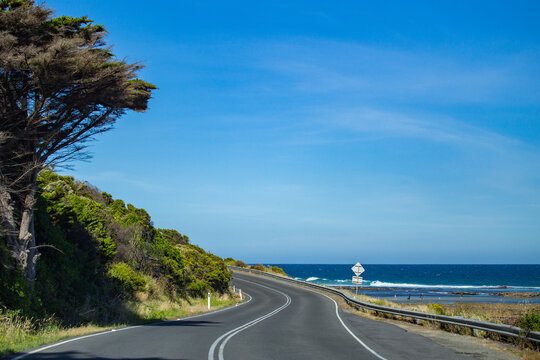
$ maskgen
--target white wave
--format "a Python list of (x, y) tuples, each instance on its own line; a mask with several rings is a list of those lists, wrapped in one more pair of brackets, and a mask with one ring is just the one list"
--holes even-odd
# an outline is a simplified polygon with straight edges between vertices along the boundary
[(458, 289), (499, 289), (503, 288), (522, 289), (540, 289), (540, 288), (536, 287), (507, 286), (499, 285), (482, 285), (478, 286), (472, 285), (428, 285), (424, 284), (402, 283), (394, 283), (384, 282), (376, 280), (371, 282), (369, 286), (378, 287), (389, 287), (420, 288), (435, 288)]
[(350, 281), (348, 280), (335, 280), (339, 283), (344, 283)]
[(310, 277), (305, 280), (308, 282), (318, 280), (320, 279), (317, 277)]
[(296, 280), (301, 280), (301, 278), (297, 277), (293, 278)]

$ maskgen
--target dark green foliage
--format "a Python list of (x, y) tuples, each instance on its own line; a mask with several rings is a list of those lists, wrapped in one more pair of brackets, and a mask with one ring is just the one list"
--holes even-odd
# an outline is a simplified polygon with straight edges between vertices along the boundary
[[(25, 314), (36, 316), (54, 314), (67, 323), (78, 323), (86, 321), (105, 321), (123, 299), (131, 299), (134, 291), (147, 291), (151, 296), (155, 289), (155, 283), (164, 284), (169, 296), (204, 296), (207, 291), (227, 292), (231, 276), (222, 259), (190, 243), (188, 237), (174, 230), (154, 228), (149, 214), (143, 209), (137, 208), (100, 191), (88, 184), (79, 182), (68, 176), (61, 176), (49, 170), (40, 172), (38, 180), (39, 190), (35, 212), (36, 230), (42, 256), (38, 264), (35, 288), (31, 290), (15, 266), (0, 267), (0, 306), (12, 309), (24, 309)], [(0, 247), (1, 264), (9, 264), (13, 262), (5, 250)], [(154, 284), (149, 283), (146, 279), (153, 279)]]
[(113, 279), (118, 282), (121, 287), (127, 291), (132, 292), (137, 291), (144, 290), (146, 283), (145, 279), (134, 271), (128, 264), (120, 262), (121, 263), (116, 263), (111, 266), (107, 274)]
[[(186, 282), (197, 285), (187, 286), (191, 295), (198, 296), (204, 295), (204, 291), (210, 290), (210, 288), (222, 293), (228, 290), (231, 275), (222, 259), (215, 255), (207, 252), (197, 246), (190, 244), (179, 246), (184, 256), (186, 269), (185, 268)], [(205, 288), (201, 290), (198, 280), (205, 284)]]
[(177, 245), (190, 243), (189, 242), (189, 240), (188, 236), (180, 234), (179, 232), (175, 230), (165, 229), (157, 229), (162, 237), (169, 242), (173, 244), (177, 244)]
[(7, 253), (6, 249), (2, 245), (0, 248), (1, 263), (5, 265), (0, 267), (0, 307), (4, 307), (8, 309), (28, 309), (32, 307), (31, 289), (24, 278), (16, 268), (14, 263)]
[(154, 273), (161, 274), (174, 289), (181, 289), (184, 285), (184, 263), (181, 251), (166, 240), (156, 231), (156, 235), (154, 239), (155, 245), (155, 254), (158, 255), (161, 260), (160, 262), (154, 264)]
[(22, 6), (29, 8), (30, 8), (34, 5), (34, 1), (30, 0), (1, 0), (0, 3), (0, 10), (12, 10)]
[(525, 330), (530, 331), (540, 331), (540, 314), (539, 312), (534, 310), (529, 310), (520, 320), (518, 326)]

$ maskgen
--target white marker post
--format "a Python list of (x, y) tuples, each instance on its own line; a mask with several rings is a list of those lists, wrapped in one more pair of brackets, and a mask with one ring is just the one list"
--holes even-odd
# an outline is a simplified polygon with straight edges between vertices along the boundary
[(208, 292), (208, 309), (212, 308), (211, 307), (211, 302), (210, 304), (211, 300), (211, 294), (212, 293)]
[(365, 270), (362, 265), (358, 262), (352, 267), (352, 271), (357, 275), (353, 277), (352, 282), (355, 283), (356, 283), (356, 297), (358, 294), (358, 283), (362, 283), (362, 279), (360, 276)]
[(243, 290), (239, 289), (240, 300), (244, 299), (242, 297), (242, 291)]

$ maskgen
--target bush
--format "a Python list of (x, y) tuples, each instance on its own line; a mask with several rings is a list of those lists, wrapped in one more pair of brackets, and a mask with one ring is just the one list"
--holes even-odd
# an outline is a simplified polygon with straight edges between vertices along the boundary
[(234, 262), (234, 266), (245, 268), (247, 267), (247, 264), (241, 260), (237, 260)]
[(267, 270), (267, 269), (264, 265), (260, 264), (255, 265), (251, 266), (251, 269), (253, 269), (266, 272)]
[(431, 307), (435, 313), (441, 315), (445, 315), (445, 312), (443, 308), (440, 304), (438, 304), (434, 303), (436, 304), (431, 304)]
[(71, 177), (59, 175), (48, 169), (39, 173), (35, 212), (35, 224), (37, 245), (48, 245), (40, 249), (41, 257), (37, 265), (37, 279), (34, 288), (30, 288), (16, 267), (5, 243), (0, 240), (0, 289), (0, 309), (20, 310), (27, 316), (38, 318), (53, 314), (65, 325), (69, 326), (90, 321), (108, 322), (116, 316), (124, 300), (130, 300), (134, 291), (144, 290), (147, 295), (164, 295), (184, 297), (188, 295), (205, 296), (206, 290), (227, 294), (231, 275), (222, 259), (189, 243), (189, 238), (176, 230), (156, 229), (153, 225), (150, 215), (145, 211), (103, 192), (88, 184), (78, 181)]
[(539, 312), (534, 310), (529, 310), (519, 321), (519, 327), (520, 327), (525, 330), (530, 331), (539, 331), (540, 329), (540, 314)]
[(284, 276), (288, 276), (287, 275), (283, 269), (277, 266), (271, 266), (271, 271), (275, 273), (280, 274)]
[(193, 280), (188, 287), (188, 289), (189, 293), (193, 296), (200, 297), (204, 297), (206, 288), (206, 285), (201, 281), (197, 279), (193, 279)]
[(108, 272), (109, 276), (113, 279), (124, 289), (132, 292), (137, 291), (144, 290), (146, 284), (146, 280), (141, 276), (134, 271), (128, 264), (124, 263), (116, 263), (111, 266)]

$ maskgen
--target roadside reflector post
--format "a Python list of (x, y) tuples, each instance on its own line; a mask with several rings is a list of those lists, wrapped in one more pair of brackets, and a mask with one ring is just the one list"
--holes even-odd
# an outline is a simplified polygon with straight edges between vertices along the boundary
[(236, 292), (235, 285), (233, 285), (233, 293)]
[(211, 300), (211, 294), (212, 293), (208, 292), (208, 309), (212, 308), (211, 307), (211, 302), (210, 304)]
[(242, 291), (243, 290), (239, 289), (240, 300), (244, 299), (242, 297)]

